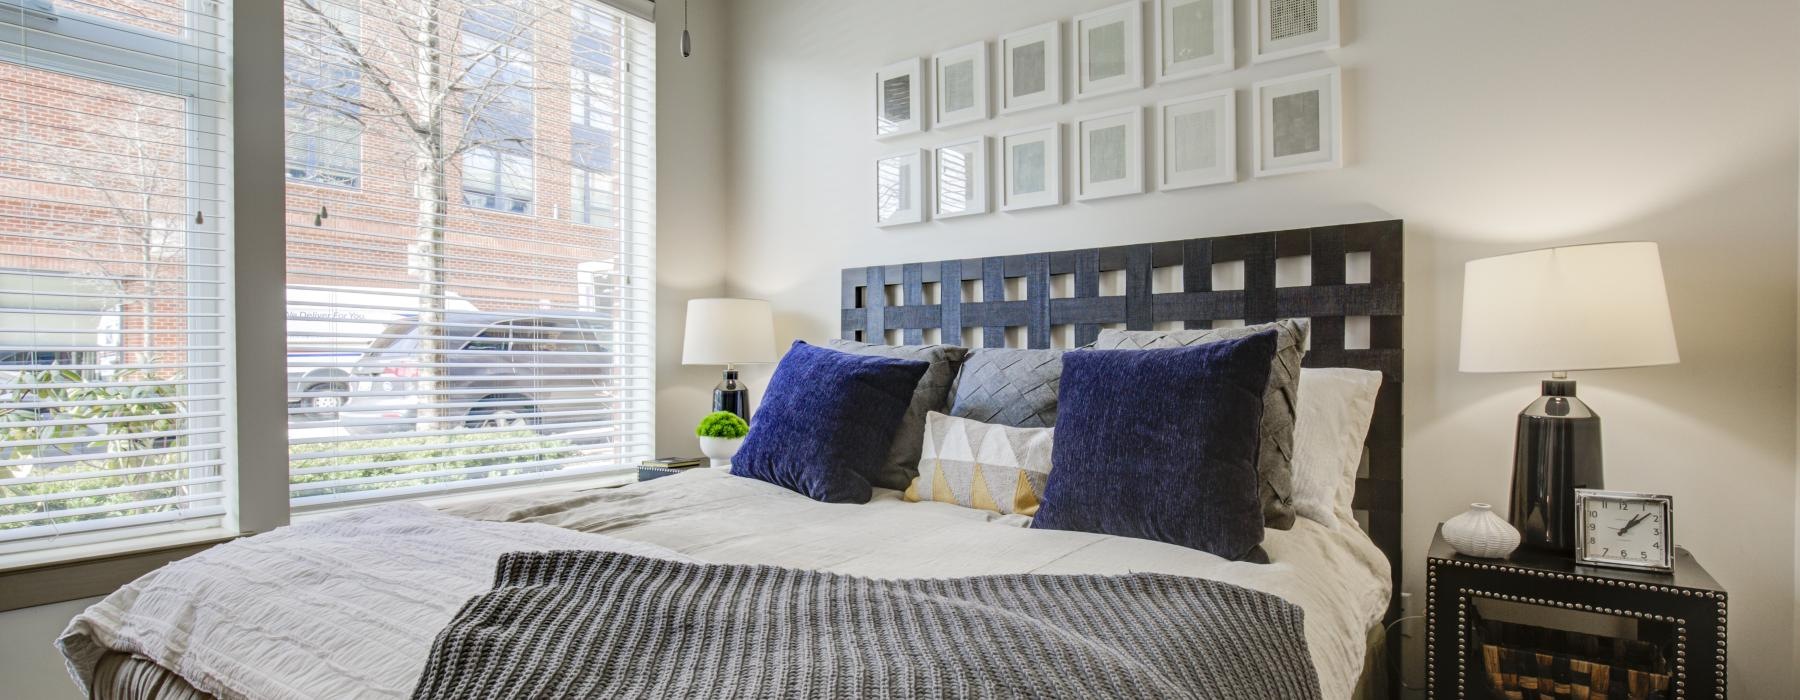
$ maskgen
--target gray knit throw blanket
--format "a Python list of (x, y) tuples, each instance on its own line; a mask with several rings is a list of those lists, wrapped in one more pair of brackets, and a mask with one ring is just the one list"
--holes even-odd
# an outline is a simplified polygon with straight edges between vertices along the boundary
[(1271, 595), (1213, 581), (1157, 574), (1114, 576), (1011, 575), (929, 580), (882, 580), (763, 566), (686, 564), (609, 552), (506, 553), (499, 561), (494, 590), (472, 598), (437, 637), (414, 698), (1271, 698), (1304, 700), (1321, 694), (1304, 637), (1302, 609)]

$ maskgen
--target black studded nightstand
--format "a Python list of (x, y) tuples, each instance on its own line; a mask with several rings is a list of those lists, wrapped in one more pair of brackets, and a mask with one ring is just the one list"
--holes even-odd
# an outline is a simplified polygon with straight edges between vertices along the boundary
[[(1603, 686), (1662, 687), (1661, 698), (1726, 698), (1727, 594), (1687, 551), (1677, 547), (1674, 574), (1630, 571), (1577, 565), (1572, 557), (1522, 549), (1505, 559), (1480, 559), (1456, 554), (1439, 532), (1432, 542), (1427, 563), (1427, 698), (1504, 698), (1501, 690), (1529, 690), (1547, 684), (1581, 684), (1596, 692)], [(1542, 687), (1544, 696), (1567, 697), (1568, 693)]]

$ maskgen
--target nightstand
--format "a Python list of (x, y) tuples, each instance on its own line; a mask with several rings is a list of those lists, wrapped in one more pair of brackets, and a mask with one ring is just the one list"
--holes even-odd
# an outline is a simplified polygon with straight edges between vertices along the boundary
[(1597, 685), (1663, 685), (1665, 698), (1726, 698), (1727, 594), (1685, 549), (1677, 547), (1675, 569), (1672, 575), (1576, 565), (1572, 555), (1558, 555), (1522, 548), (1505, 559), (1481, 559), (1459, 555), (1442, 539), (1441, 528), (1430, 548), (1427, 566), (1427, 698), (1483, 698), (1504, 696), (1494, 688), (1527, 689), (1543, 682)]

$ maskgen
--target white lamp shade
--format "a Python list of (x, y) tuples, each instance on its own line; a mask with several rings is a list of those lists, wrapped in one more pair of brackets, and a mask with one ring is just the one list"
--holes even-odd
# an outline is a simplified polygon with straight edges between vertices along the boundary
[(743, 299), (693, 299), (688, 302), (683, 349), (683, 365), (720, 365), (770, 363), (777, 361), (771, 307), (767, 301)]
[(1624, 242), (1552, 248), (1470, 261), (1465, 268), (1460, 367), (1463, 372), (1555, 372), (1675, 364), (1679, 358), (1657, 243)]

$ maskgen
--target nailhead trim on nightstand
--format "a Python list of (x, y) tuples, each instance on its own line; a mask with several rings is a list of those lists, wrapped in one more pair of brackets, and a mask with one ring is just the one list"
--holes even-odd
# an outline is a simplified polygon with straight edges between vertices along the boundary
[[(1436, 600), (1438, 567), (1445, 565), (1531, 576), (1553, 580), (1594, 584), (1673, 595), (1692, 596), (1716, 600), (1718, 613), (1717, 652), (1714, 667), (1717, 700), (1725, 699), (1726, 661), (1726, 628), (1727, 594), (1719, 591), (1700, 591), (1674, 586), (1623, 581), (1582, 575), (1537, 570), (1507, 565), (1432, 558), (1428, 560), (1427, 595), (1427, 621), (1429, 631), (1426, 648), (1435, 648), (1436, 606), (1431, 603)], [(1458, 698), (1466, 698), (1467, 608), (1472, 597), (1482, 597), (1513, 602), (1632, 617), (1660, 622), (1671, 622), (1677, 625), (1677, 655), (1675, 673), (1675, 698), (1685, 698), (1687, 619), (1601, 606), (1566, 603), (1546, 599), (1499, 594), (1461, 587), (1458, 591), (1457, 652)], [(1436, 698), (1436, 655), (1427, 653), (1427, 698)]]

